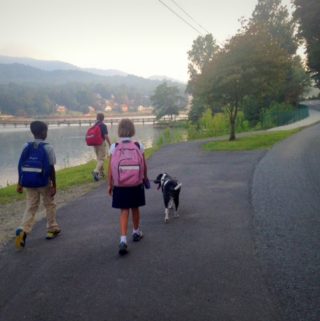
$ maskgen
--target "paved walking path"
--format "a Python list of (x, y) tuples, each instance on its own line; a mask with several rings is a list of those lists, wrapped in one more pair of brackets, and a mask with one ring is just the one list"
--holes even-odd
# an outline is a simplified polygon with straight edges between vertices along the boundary
[[(62, 235), (52, 241), (45, 240), (45, 221), (38, 223), (28, 239), (26, 249), (17, 252), (11, 243), (0, 252), (0, 320), (7, 321), (25, 320), (30, 321), (164, 321), (297, 321), (291, 315), (298, 316), (294, 312), (286, 313), (288, 307), (294, 307), (294, 292), (288, 292), (290, 296), (278, 296), (287, 290), (286, 283), (277, 282), (278, 276), (274, 277), (275, 269), (265, 269), (261, 250), (268, 244), (257, 238), (256, 218), (251, 202), (251, 192), (255, 169), (265, 155), (266, 151), (206, 153), (201, 148), (202, 142), (188, 142), (164, 147), (149, 162), (149, 177), (154, 178), (164, 170), (182, 181), (180, 217), (165, 224), (162, 196), (154, 187), (147, 192), (147, 205), (142, 210), (142, 227), (146, 237), (139, 243), (129, 242), (130, 253), (124, 258), (117, 255), (119, 222), (119, 212), (111, 208), (111, 200), (106, 195), (106, 184), (58, 210), (58, 218), (63, 230)], [(299, 305), (300, 314), (312, 307), (314, 302), (304, 301), (305, 305)], [(273, 169), (265, 171), (267, 176), (273, 176)], [(312, 294), (317, 294), (319, 289), (314, 285)], [(276, 256), (274, 261), (283, 262), (280, 257)]]
[(17, 320), (40, 321), (73, 321), (124, 321), (164, 321), (191, 321), (228, 320), (274, 321), (278, 320), (277, 304), (270, 295), (262, 276), (252, 235), (252, 208), (250, 204), (250, 182), (255, 166), (265, 152), (223, 153), (204, 153), (200, 143), (183, 143), (165, 147), (149, 161), (150, 177), (154, 179), (159, 172), (166, 171), (182, 180), (180, 219), (171, 219), (168, 224), (164, 224), (164, 209), (160, 192), (153, 188), (147, 192), (147, 206), (142, 209), (142, 226), (146, 237), (139, 244), (129, 243), (130, 254), (126, 257), (118, 257), (117, 249), (119, 239), (118, 211), (111, 209), (111, 201), (106, 195), (106, 185), (102, 186), (93, 192), (59, 210), (58, 217), (64, 232), (57, 239), (50, 241), (44, 240), (45, 224), (41, 221), (27, 240), (27, 246), (22, 252), (16, 252), (11, 244), (0, 255), (0, 319), (6, 321)]

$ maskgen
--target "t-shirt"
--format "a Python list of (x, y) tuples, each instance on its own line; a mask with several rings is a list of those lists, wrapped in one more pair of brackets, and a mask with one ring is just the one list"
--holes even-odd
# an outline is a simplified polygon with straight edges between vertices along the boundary
[[(109, 151), (109, 155), (113, 155), (114, 151), (116, 147), (116, 143), (112, 143), (114, 144), (111, 144)], [(138, 142), (140, 149), (141, 152), (144, 153), (144, 145), (142, 143)], [(121, 138), (120, 140), (121, 142), (125, 141), (129, 141), (133, 140), (129, 137), (124, 137), (126, 138)]]
[(105, 140), (105, 135), (108, 135), (108, 131), (107, 126), (105, 123), (99, 121), (95, 123), (100, 127), (101, 133), (103, 140)]

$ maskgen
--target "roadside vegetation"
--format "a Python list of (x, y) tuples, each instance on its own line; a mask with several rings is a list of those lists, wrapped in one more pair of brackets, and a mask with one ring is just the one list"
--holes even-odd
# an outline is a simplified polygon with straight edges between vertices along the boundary
[[(80, 165), (57, 170), (56, 175), (57, 183), (57, 187), (58, 193), (65, 191), (75, 186), (92, 183), (93, 179), (91, 174), (96, 165), (96, 161), (92, 160), (87, 163)], [(183, 140), (183, 130), (179, 129), (175, 130), (171, 130), (167, 128), (157, 141), (153, 144), (154, 146), (145, 150), (145, 155), (147, 159), (149, 158), (164, 145), (181, 141)], [(16, 192), (16, 185), (14, 184), (0, 189), (0, 205), (17, 201), (25, 199), (25, 194), (20, 194)], [(105, 168), (109, 167), (108, 166), (108, 159), (105, 163)]]
[(251, 136), (243, 137), (238, 138), (236, 141), (225, 140), (221, 141), (214, 141), (207, 143), (203, 145), (204, 150), (209, 151), (247, 151), (265, 149), (270, 149), (275, 144), (291, 136), (299, 131), (299, 129), (293, 129), (295, 130), (281, 131), (255, 134)]
[[(166, 128), (160, 137), (154, 143), (152, 147), (145, 150), (145, 156), (148, 159), (162, 147), (166, 145), (201, 138), (206, 138), (210, 137), (215, 138), (221, 137), (227, 133), (228, 127), (226, 121), (222, 118), (216, 117), (212, 129), (206, 122), (206, 127), (196, 135), (189, 136), (190, 132), (194, 134), (194, 130), (193, 126), (182, 128), (178, 125), (177, 128)], [(204, 145), (204, 149), (208, 151), (227, 151), (263, 149), (271, 148), (274, 144), (298, 132), (299, 129), (270, 133), (266, 132), (262, 132), (258, 134), (249, 134), (249, 137), (243, 137), (233, 141), (223, 140), (225, 141), (213, 141)], [(75, 186), (92, 183), (92, 172), (95, 166), (95, 159), (85, 164), (58, 170), (56, 174), (57, 178), (57, 182), (58, 192), (66, 191)], [(11, 185), (0, 189), (0, 205), (17, 201), (24, 199), (25, 195), (16, 192), (16, 185)], [(106, 161), (106, 169), (108, 165), (108, 161)], [(243, 129), (247, 128), (244, 123)], [(242, 132), (249, 132), (244, 130)], [(221, 121), (216, 120), (221, 119)]]

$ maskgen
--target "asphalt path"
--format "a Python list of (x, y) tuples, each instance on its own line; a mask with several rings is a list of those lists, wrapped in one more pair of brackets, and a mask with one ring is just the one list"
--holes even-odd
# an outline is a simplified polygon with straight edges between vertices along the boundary
[[(268, 208), (269, 202), (260, 203), (260, 192), (250, 195), (258, 185), (265, 167), (261, 166), (269, 154), (264, 151), (207, 153), (201, 149), (201, 142), (190, 142), (163, 147), (149, 162), (149, 177), (154, 178), (164, 170), (182, 181), (180, 219), (171, 219), (168, 224), (164, 224), (164, 210), (161, 194), (154, 186), (147, 192), (147, 206), (142, 208), (142, 226), (145, 236), (140, 243), (129, 242), (130, 253), (124, 257), (119, 257), (117, 251), (119, 236), (119, 212), (111, 208), (111, 200), (106, 195), (105, 185), (60, 209), (57, 215), (63, 231), (57, 239), (50, 241), (44, 240), (45, 222), (39, 222), (28, 239), (26, 249), (17, 252), (11, 243), (0, 252), (0, 320), (58, 321), (189, 321), (293, 321), (287, 309), (290, 297), (280, 295), (277, 287), (285, 285), (274, 272), (278, 263), (278, 256), (272, 259), (276, 266), (270, 266), (270, 251), (264, 249), (269, 245), (264, 229), (263, 204)], [(306, 227), (313, 231), (314, 225), (309, 221)], [(317, 241), (317, 236), (312, 234), (309, 239)], [(280, 174), (272, 169), (266, 174)], [(253, 201), (258, 214), (254, 212), (251, 201)], [(311, 305), (302, 305), (301, 309), (307, 309)], [(290, 259), (289, 248), (285, 253)], [(317, 217), (305, 216), (306, 220)], [(307, 321), (316, 319), (296, 319)], [(273, 184), (268, 190), (271, 194)], [(280, 242), (277, 247), (284, 245)]]
[(320, 124), (303, 130), (303, 131), (278, 144), (261, 160), (256, 169), (253, 182), (252, 193), (252, 202), (255, 209), (255, 217), (254, 221), (258, 252), (268, 286), (274, 296), (280, 304), (283, 318), (292, 321), (320, 321), (320, 218), (319, 214), (320, 204), (320, 138)]

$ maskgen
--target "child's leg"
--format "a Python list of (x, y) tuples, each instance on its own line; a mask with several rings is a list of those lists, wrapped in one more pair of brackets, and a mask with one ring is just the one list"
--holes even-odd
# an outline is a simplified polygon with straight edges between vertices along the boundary
[(133, 241), (136, 242), (140, 241), (143, 237), (143, 234), (141, 230), (139, 229), (140, 225), (140, 212), (139, 208), (131, 208), (132, 212), (133, 228), (133, 234), (132, 232)]
[(27, 234), (31, 232), (34, 223), (35, 217), (35, 215), (38, 209), (40, 201), (40, 194), (37, 188), (26, 188), (26, 207), (22, 220), (21, 225), (23, 229)]
[(126, 237), (128, 228), (128, 227), (129, 209), (121, 209), (120, 218), (120, 232), (122, 237)]
[(128, 254), (127, 243), (127, 235), (128, 223), (129, 213), (129, 209), (121, 209), (120, 218), (120, 232), (121, 234), (119, 248), (119, 254), (121, 255), (125, 255), (127, 252)]
[(44, 206), (46, 211), (47, 223), (47, 230), (52, 232), (55, 231), (60, 232), (60, 229), (58, 224), (56, 220), (56, 205), (54, 199), (54, 197), (50, 195), (50, 187), (48, 186), (39, 189), (42, 197)]
[(133, 226), (134, 230), (138, 230), (140, 225), (140, 212), (139, 208), (133, 208), (131, 209), (132, 211), (132, 216)]
[(104, 174), (104, 163), (106, 156), (106, 146), (105, 141), (103, 144), (99, 146), (95, 146), (95, 151), (97, 159), (97, 162), (96, 167), (94, 171), (95, 173)]

